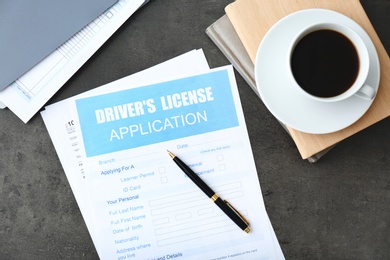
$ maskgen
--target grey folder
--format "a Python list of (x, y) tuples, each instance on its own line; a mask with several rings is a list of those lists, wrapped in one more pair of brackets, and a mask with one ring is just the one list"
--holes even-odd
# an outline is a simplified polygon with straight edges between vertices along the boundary
[(119, 0), (37, 0), (33, 1), (29, 0), (2, 0), (0, 3), (0, 91), (6, 87), (51, 53), (75, 34), (81, 29), (100, 15)]

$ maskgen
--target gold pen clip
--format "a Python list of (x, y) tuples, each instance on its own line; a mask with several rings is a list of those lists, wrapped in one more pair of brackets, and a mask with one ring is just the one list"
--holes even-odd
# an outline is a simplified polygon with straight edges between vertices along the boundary
[(245, 223), (249, 227), (250, 224), (249, 223), (243, 216), (244, 215), (242, 215), (226, 200), (223, 201), (239, 216)]

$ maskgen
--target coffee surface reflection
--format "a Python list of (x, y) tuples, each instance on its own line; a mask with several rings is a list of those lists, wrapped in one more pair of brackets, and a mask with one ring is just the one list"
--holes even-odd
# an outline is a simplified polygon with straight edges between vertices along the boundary
[(333, 30), (325, 29), (315, 31), (311, 32), (304, 36), (297, 43), (293, 51), (291, 58), (291, 68), (294, 78), (301, 88), (311, 95), (323, 98), (338, 96), (348, 90), (354, 83), (359, 73), (359, 57), (354, 45), (349, 39), (342, 34)]

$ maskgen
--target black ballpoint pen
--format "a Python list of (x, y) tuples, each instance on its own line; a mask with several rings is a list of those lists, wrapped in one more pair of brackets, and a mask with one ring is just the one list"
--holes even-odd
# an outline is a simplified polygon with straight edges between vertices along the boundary
[(186, 175), (206, 194), (225, 214), (245, 232), (248, 233), (250, 232), (249, 224), (238, 211), (234, 209), (232, 205), (227, 201), (220, 198), (206, 183), (181, 160), (177, 156), (171, 152), (167, 151), (170, 156), (173, 160)]

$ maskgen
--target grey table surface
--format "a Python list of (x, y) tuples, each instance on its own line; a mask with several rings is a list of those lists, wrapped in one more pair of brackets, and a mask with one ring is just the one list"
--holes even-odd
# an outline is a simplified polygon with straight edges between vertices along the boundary
[[(314, 164), (302, 160), (291, 138), (265, 107), (242, 78), (237, 73), (237, 81), (266, 208), (286, 259), (390, 259), (390, 119), (386, 119), (345, 140)], [(11, 112), (6, 109), (0, 113), (0, 259), (99, 259), (74, 197), (42, 119), (39, 113), (26, 125)], [(203, 0), (199, 1), (179, 0), (152, 0), (127, 21), (63, 87), (48, 103), (53, 103), (142, 70), (193, 49), (202, 48), (211, 67), (215, 67), (230, 64), (205, 33), (205, 29), (224, 14), (224, 7), (232, 1), (224, 0)], [(390, 51), (390, 0), (363, 0), (362, 4), (388, 52)]]

